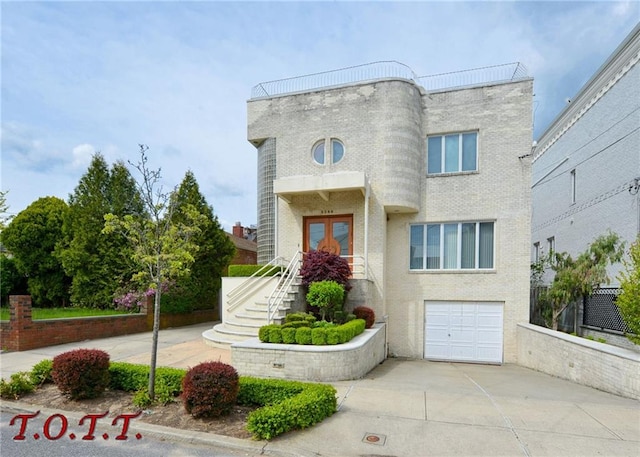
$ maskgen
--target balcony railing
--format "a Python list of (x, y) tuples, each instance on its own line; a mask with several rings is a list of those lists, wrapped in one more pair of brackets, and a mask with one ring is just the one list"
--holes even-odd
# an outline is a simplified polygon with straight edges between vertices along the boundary
[(253, 99), (306, 91), (355, 83), (392, 78), (399, 78), (413, 81), (428, 91), (435, 91), (457, 87), (512, 81), (528, 77), (526, 67), (518, 62), (426, 76), (417, 76), (410, 67), (396, 61), (381, 61), (318, 73), (260, 83), (252, 88), (251, 97)]

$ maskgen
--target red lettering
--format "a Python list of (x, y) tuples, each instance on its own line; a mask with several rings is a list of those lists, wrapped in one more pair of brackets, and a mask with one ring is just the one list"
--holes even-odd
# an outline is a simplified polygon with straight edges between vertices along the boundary
[(94, 434), (96, 426), (97, 420), (104, 417), (108, 415), (109, 411), (104, 412), (106, 413), (100, 414), (88, 414), (81, 418), (78, 425), (83, 425), (85, 419), (89, 419), (90, 423), (89, 424), (89, 430), (86, 435), (82, 437), (82, 440), (94, 440), (95, 438)]
[(29, 414), (18, 414), (12, 418), (9, 425), (13, 426), (17, 418), (18, 419), (23, 419), (20, 426), (20, 430), (19, 434), (14, 436), (12, 440), (25, 440), (25, 433), (27, 425), (28, 419), (33, 418), (39, 415), (40, 411), (35, 412), (37, 413)]
[[(45, 437), (49, 440), (57, 440), (63, 436), (67, 429), (68, 425), (68, 420), (64, 415), (60, 414), (54, 414), (45, 421), (44, 425), (43, 430)], [(57, 436), (52, 437), (50, 433), (50, 425), (54, 418), (60, 418), (61, 424), (60, 430)]]
[(123, 418), (123, 424), (121, 432), (122, 433), (115, 438), (117, 440), (127, 440), (127, 433), (129, 426), (130, 420), (138, 417), (142, 414), (142, 410), (135, 414), (121, 414), (114, 418), (111, 425), (116, 425), (119, 419)]

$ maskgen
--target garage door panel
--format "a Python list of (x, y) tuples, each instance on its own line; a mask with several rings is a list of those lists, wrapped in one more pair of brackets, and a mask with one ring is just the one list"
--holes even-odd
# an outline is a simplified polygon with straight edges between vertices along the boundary
[(494, 302), (490, 303), (448, 302), (427, 302), (425, 304), (425, 358), (442, 360), (474, 362), (502, 363), (503, 333), (503, 304)]

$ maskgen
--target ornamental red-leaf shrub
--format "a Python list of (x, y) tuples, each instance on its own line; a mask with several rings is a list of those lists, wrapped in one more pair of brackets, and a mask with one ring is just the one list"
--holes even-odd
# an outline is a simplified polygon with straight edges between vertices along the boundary
[(189, 369), (182, 381), (182, 398), (186, 411), (194, 417), (218, 417), (229, 413), (236, 402), (239, 389), (239, 377), (237, 371), (230, 365), (220, 362), (204, 362)]
[(365, 320), (366, 326), (367, 329), (371, 328), (375, 322), (375, 312), (371, 308), (364, 306), (359, 306), (353, 309), (353, 313), (356, 317), (356, 318)]
[(351, 289), (349, 282), (352, 273), (348, 261), (338, 255), (323, 251), (311, 251), (305, 254), (300, 272), (302, 279), (302, 283), (306, 288), (313, 282), (329, 280), (334, 281), (343, 286), (346, 292)]
[(104, 351), (96, 349), (77, 349), (60, 354), (53, 359), (51, 378), (62, 394), (71, 399), (85, 399), (99, 397), (109, 385), (109, 355)]

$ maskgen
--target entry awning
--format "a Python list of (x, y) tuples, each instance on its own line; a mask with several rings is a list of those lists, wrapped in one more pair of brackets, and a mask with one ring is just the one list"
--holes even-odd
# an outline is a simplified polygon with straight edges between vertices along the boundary
[(334, 192), (357, 191), (361, 191), (362, 195), (366, 196), (368, 181), (365, 172), (339, 172), (320, 175), (302, 175), (286, 177), (274, 180), (273, 185), (273, 190), (275, 194), (290, 204), (293, 195), (311, 194), (313, 193), (317, 194), (326, 201), (328, 201), (330, 193)]

